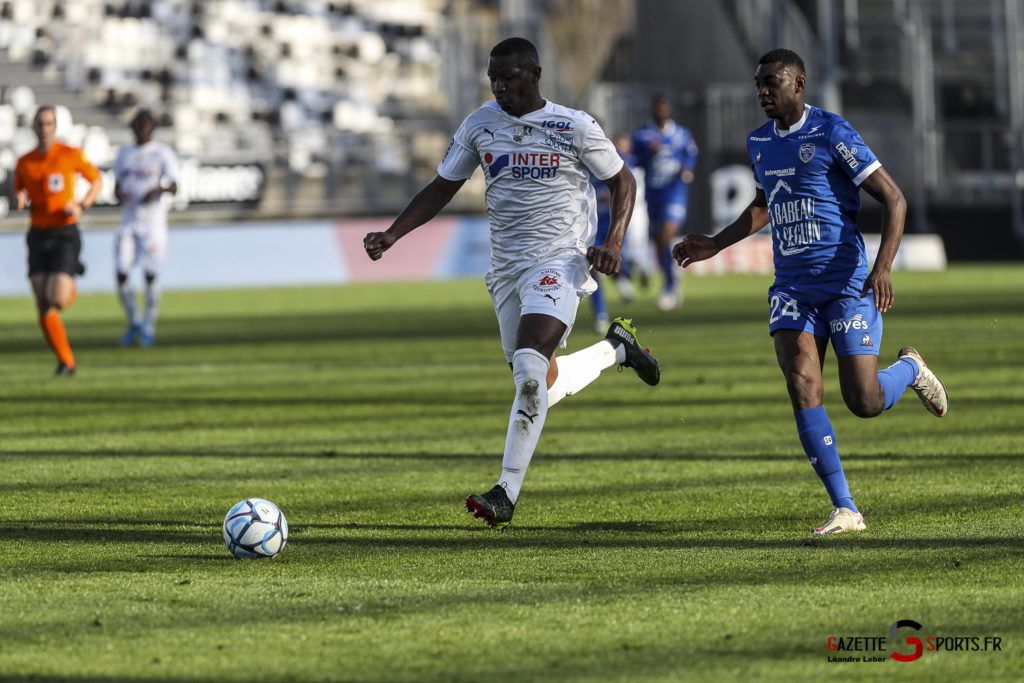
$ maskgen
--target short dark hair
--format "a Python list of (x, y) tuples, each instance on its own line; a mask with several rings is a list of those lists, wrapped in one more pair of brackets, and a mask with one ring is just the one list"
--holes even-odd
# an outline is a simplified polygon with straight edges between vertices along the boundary
[(760, 65), (778, 63), (785, 67), (793, 69), (797, 71), (802, 75), (806, 75), (806, 71), (804, 63), (800, 56), (796, 53), (788, 49), (781, 48), (772, 50), (764, 54), (757, 63)]
[(154, 125), (156, 124), (156, 120), (151, 110), (145, 108), (141, 108), (135, 113), (129, 125), (133, 128), (143, 120), (147, 120)]
[(535, 46), (529, 40), (519, 37), (511, 37), (500, 42), (491, 49), (490, 57), (517, 57), (519, 66), (540, 66), (539, 55)]

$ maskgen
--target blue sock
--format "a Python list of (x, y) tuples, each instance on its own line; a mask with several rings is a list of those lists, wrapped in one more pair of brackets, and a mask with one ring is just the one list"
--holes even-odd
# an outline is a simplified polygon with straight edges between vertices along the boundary
[(857, 513), (841, 464), (836, 444), (836, 435), (823, 405), (818, 407), (794, 412), (800, 441), (816, 473), (826, 488), (834, 507), (846, 507)]
[(878, 379), (884, 393), (884, 410), (890, 409), (901, 397), (905, 391), (913, 382), (919, 373), (919, 369), (916, 362), (910, 358), (903, 358), (887, 368), (878, 372)]
[(658, 252), (658, 259), (659, 265), (665, 275), (664, 292), (674, 292), (676, 282), (675, 263), (672, 257), (672, 247), (666, 247)]
[(598, 287), (590, 296), (591, 301), (595, 316), (595, 319), (601, 318), (606, 319), (608, 318), (608, 312), (603, 291), (604, 287), (599, 285)]

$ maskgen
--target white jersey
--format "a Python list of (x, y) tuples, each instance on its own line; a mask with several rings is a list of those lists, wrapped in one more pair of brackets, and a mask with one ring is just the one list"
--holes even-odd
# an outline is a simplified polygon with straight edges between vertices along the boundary
[(142, 145), (132, 144), (121, 148), (116, 158), (114, 168), (115, 180), (120, 191), (128, 195), (128, 200), (124, 203), (122, 213), (122, 226), (132, 224), (147, 227), (166, 225), (167, 204), (161, 195), (157, 200), (142, 204), (142, 200), (149, 191), (178, 181), (178, 160), (173, 150), (167, 145), (161, 142), (152, 140)]
[(614, 146), (594, 119), (583, 111), (575, 110), (547, 101), (543, 108), (520, 117), (510, 116), (491, 100), (469, 115), (460, 126), (437, 170), (440, 176), (452, 181), (468, 179), (478, 165), (483, 169), (486, 183), (486, 202), (491, 231), (491, 272), (497, 275), (516, 274), (560, 252), (585, 253), (596, 232), (596, 201), (588, 170), (603, 181), (619, 173), (623, 163)]

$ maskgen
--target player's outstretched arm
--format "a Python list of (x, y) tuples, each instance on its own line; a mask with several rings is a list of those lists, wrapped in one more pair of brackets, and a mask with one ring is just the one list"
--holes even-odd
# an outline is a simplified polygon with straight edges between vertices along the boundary
[(883, 204), (883, 221), (879, 248), (871, 271), (865, 282), (861, 295), (865, 296), (868, 291), (873, 291), (875, 307), (882, 312), (889, 310), (895, 301), (894, 290), (890, 275), (891, 267), (899, 247), (903, 234), (906, 212), (906, 201), (901, 190), (884, 168), (880, 167), (861, 183), (861, 187), (871, 196)]
[(371, 260), (379, 260), (385, 251), (391, 247), (397, 240), (432, 219), (444, 206), (448, 204), (465, 182), (465, 180), (451, 181), (437, 175), (428, 185), (416, 195), (386, 231), (369, 233), (364, 238), (364, 248)]
[(635, 179), (625, 163), (617, 174), (603, 181), (611, 190), (610, 210), (611, 216), (608, 234), (603, 244), (590, 247), (587, 252), (587, 260), (597, 271), (607, 275), (616, 275), (621, 269), (621, 248), (632, 213), (635, 201), (636, 187)]
[(701, 235), (688, 235), (673, 248), (673, 256), (677, 263), (684, 268), (692, 263), (710, 258), (724, 249), (761, 230), (769, 221), (766, 197), (762, 189), (758, 189), (753, 200), (734, 222), (712, 237)]

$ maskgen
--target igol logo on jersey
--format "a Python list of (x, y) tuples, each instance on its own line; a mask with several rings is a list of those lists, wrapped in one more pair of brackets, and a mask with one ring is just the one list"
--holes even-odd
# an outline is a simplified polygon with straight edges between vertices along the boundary
[(546, 129), (553, 129), (562, 132), (573, 131), (574, 129), (571, 121), (566, 120), (562, 121), (558, 120), (547, 120), (542, 122), (541, 126)]
[(815, 150), (815, 145), (812, 143), (804, 143), (799, 147), (798, 154), (801, 161), (807, 163), (814, 158)]
[(487, 151), (483, 159), (488, 171), (489, 176), (494, 180), (506, 167), (510, 168), (511, 178), (516, 179), (540, 179), (555, 178), (560, 162), (560, 155), (556, 153), (539, 153), (535, 152), (502, 154), (496, 157)]

